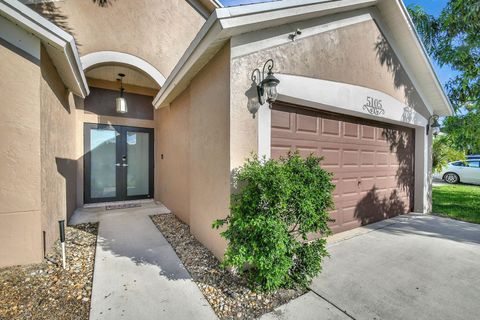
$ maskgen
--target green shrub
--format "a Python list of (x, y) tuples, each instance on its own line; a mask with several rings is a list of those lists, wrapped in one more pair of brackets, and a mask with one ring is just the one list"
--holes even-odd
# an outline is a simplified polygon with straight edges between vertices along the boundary
[(329, 234), (330, 230), (327, 224), (329, 220), (328, 210), (333, 208), (332, 192), (335, 186), (331, 183), (332, 175), (319, 166), (321, 159), (312, 155), (304, 159), (296, 153), (290, 153), (287, 157), (276, 160), (261, 160), (255, 156), (248, 160), (234, 175), (233, 180), (238, 193), (232, 195), (231, 201), (230, 214), (226, 219), (214, 221), (213, 227), (217, 228), (226, 225), (226, 230), (220, 234), (229, 241), (222, 265), (235, 268), (240, 274), (245, 275), (254, 288), (269, 291), (282, 287), (307, 286), (321, 270), (322, 258), (328, 255), (325, 247), (325, 238), (307, 242), (307, 234), (314, 233)]

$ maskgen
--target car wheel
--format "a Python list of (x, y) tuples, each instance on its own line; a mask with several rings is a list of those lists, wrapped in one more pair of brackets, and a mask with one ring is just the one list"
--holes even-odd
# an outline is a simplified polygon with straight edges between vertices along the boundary
[(446, 173), (443, 178), (445, 181), (446, 182), (450, 184), (454, 184), (459, 183), (460, 179), (458, 175), (454, 173)]

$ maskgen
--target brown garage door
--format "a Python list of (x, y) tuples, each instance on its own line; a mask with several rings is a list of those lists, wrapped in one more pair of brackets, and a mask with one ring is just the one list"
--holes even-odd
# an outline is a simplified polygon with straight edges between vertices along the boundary
[(290, 150), (298, 150), (301, 155), (315, 154), (324, 157), (322, 167), (333, 173), (336, 187), (334, 194), (335, 210), (331, 212), (331, 217), (336, 220), (331, 224), (332, 232), (340, 232), (387, 218), (412, 211), (414, 174), (413, 170), (414, 140), (413, 129), (360, 119), (343, 115), (314, 111), (277, 103), (272, 110), (272, 131), (271, 150), (273, 159), (286, 154)]

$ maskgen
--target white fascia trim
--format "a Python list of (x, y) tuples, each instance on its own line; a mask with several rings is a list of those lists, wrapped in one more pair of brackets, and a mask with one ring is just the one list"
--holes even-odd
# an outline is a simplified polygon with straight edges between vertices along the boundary
[[(58, 50), (62, 51), (68, 63), (69, 71), (74, 77), (75, 83), (67, 84), (72, 92), (79, 96), (84, 97), (88, 95), (89, 91), (85, 76), (81, 67), (79, 56), (73, 36), (63, 30), (17, 0), (0, 0), (0, 15), (13, 22), (27, 31), (32, 33), (48, 46), (50, 46)], [(57, 70), (61, 75), (65, 70)]]
[[(432, 63), (426, 50), (418, 34), (405, 6), (401, 0), (379, 0), (377, 7), (376, 15), (375, 19), (382, 24), (383, 31), (392, 33), (393, 29), (398, 30), (396, 35), (400, 35), (401, 39), (407, 41), (411, 47), (408, 54), (415, 58), (417, 64), (424, 66), (429, 79), (428, 82), (432, 84), (439, 96), (440, 100), (436, 104), (429, 107), (430, 111), (438, 110), (440, 115), (451, 115), (454, 113), (453, 108), (434, 70)], [(401, 22), (394, 21), (385, 16), (394, 14), (394, 18), (400, 18)], [(390, 45), (395, 49), (395, 41), (390, 41)], [(411, 77), (412, 82), (415, 82), (415, 77)], [(422, 92), (418, 92), (426, 102), (422, 94)], [(439, 107), (439, 104), (444, 105)], [(394, 36), (389, 37), (393, 39)]]
[(238, 28), (237, 34), (241, 33), (280, 25), (314, 18), (348, 10), (349, 11), (374, 6), (378, 0), (335, 0), (337, 1), (325, 0), (321, 1), (317, 0), (285, 0), (281, 1), (254, 4), (245, 6), (230, 7), (221, 9), (217, 9), (217, 11), (222, 11), (221, 18), (222, 28), (227, 29)]
[[(189, 70), (195, 62), (194, 56), (200, 57), (213, 42), (213, 40), (217, 38), (220, 32), (217, 14), (218, 10), (215, 10), (206, 21), (200, 30), (170, 74), (161, 89), (152, 102), (156, 109), (164, 105), (166, 99), (175, 88), (178, 83)], [(217, 24), (217, 28), (213, 27)]]
[(167, 79), (165, 84), (152, 102), (156, 108), (167, 105), (172, 101), (170, 94), (175, 91), (172, 87), (185, 80), (183, 76), (188, 76), (187, 83), (195, 75), (189, 69), (199, 66), (197, 59), (209, 59), (217, 52), (211, 47), (217, 47), (235, 35), (256, 30), (313, 18), (333, 13), (367, 7), (375, 4), (377, 0), (286, 0), (233, 7), (227, 7), (216, 9), (202, 27)]
[(203, 18), (208, 19), (208, 18), (210, 14), (208, 10), (197, 0), (186, 0)]
[[(293, 75), (280, 74), (276, 74), (280, 82), (277, 88), (278, 92), (278, 100), (309, 107), (364, 118), (410, 127), (425, 127), (428, 122), (426, 118), (421, 115), (412, 108), (387, 94), (383, 92), (365, 87), (338, 82)], [(367, 97), (382, 100), (382, 105), (385, 112), (379, 115), (372, 115), (362, 108), (367, 101)]]
[[(214, 55), (220, 44), (224, 43), (233, 36), (257, 30), (264, 29), (295, 22), (317, 18), (322, 16), (376, 6), (380, 6), (396, 13), (401, 10), (397, 0), (338, 0), (334, 1), (322, 0), (285, 0), (280, 1), (216, 9), (206, 22), (167, 79), (166, 84), (156, 96), (153, 103), (156, 108), (169, 104), (180, 90), (186, 86), (199, 70), (199, 65), (205, 65)], [(404, 31), (400, 30), (402, 26), (397, 26), (398, 32), (409, 41), (414, 42), (419, 46), (414, 58), (419, 61), (418, 56), (422, 56), (418, 64), (425, 66), (431, 80), (436, 83), (434, 91), (421, 97), (439, 97), (445, 107), (441, 106), (430, 106), (432, 110), (440, 110), (439, 114), (452, 114), (452, 108), (436, 76), (432, 76), (433, 70), (424, 50), (418, 40), (418, 36), (413, 33), (405, 35)], [(412, 33), (411, 21), (405, 15), (405, 11), (400, 11), (403, 17), (405, 25)], [(181, 83), (180, 87), (176, 89), (172, 88)], [(414, 76), (411, 81), (416, 81)]]
[(1, 38), (17, 48), (25, 52), (38, 61), (40, 61), (40, 39), (32, 34), (23, 29), (18, 27), (16, 24), (0, 15), (0, 38)]
[(442, 94), (445, 104), (449, 107), (450, 115), (453, 115), (454, 111), (453, 107), (449, 99), (446, 94), (442, 85), (434, 69), (432, 62), (428, 53), (425, 47), (422, 42), (414, 24), (409, 14), (407, 9), (402, 1), (396, 1), (397, 5), (399, 6), (408, 25), (410, 27), (409, 30), (419, 51), (423, 53), (422, 57), (425, 63), (428, 67), (429, 72), (431, 77), (435, 80), (434, 82), (437, 88)]
[(212, 2), (215, 6), (219, 8), (223, 8), (224, 6), (220, 1), (216, 0), (210, 0), (210, 2)]
[(381, 31), (387, 40), (389, 45), (395, 53), (402, 67), (416, 89), (425, 106), (430, 114), (434, 114), (434, 106), (431, 105), (422, 90), (417, 90), (422, 88), (413, 76), (412, 77), (413, 72), (408, 66), (408, 65), (405, 61), (404, 55), (402, 54), (393, 38), (392, 34), (377, 10), (373, 10), (372, 13), (375, 21), (378, 25)]
[(144, 72), (150, 77), (162, 88), (165, 83), (166, 79), (164, 75), (157, 69), (152, 65), (146, 61), (136, 56), (129, 54), (120, 52), (112, 51), (100, 51), (87, 54), (81, 57), (81, 64), (84, 71), (86, 71), (95, 66), (112, 63), (116, 64), (127, 65), (132, 66)]

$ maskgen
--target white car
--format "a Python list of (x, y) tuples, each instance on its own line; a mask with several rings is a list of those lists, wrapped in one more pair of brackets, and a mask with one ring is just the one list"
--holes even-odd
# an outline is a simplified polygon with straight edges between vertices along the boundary
[(480, 184), (480, 158), (475, 160), (457, 161), (450, 163), (444, 167), (440, 173), (434, 174), (434, 178), (442, 179), (446, 182), (452, 184), (461, 183)]

